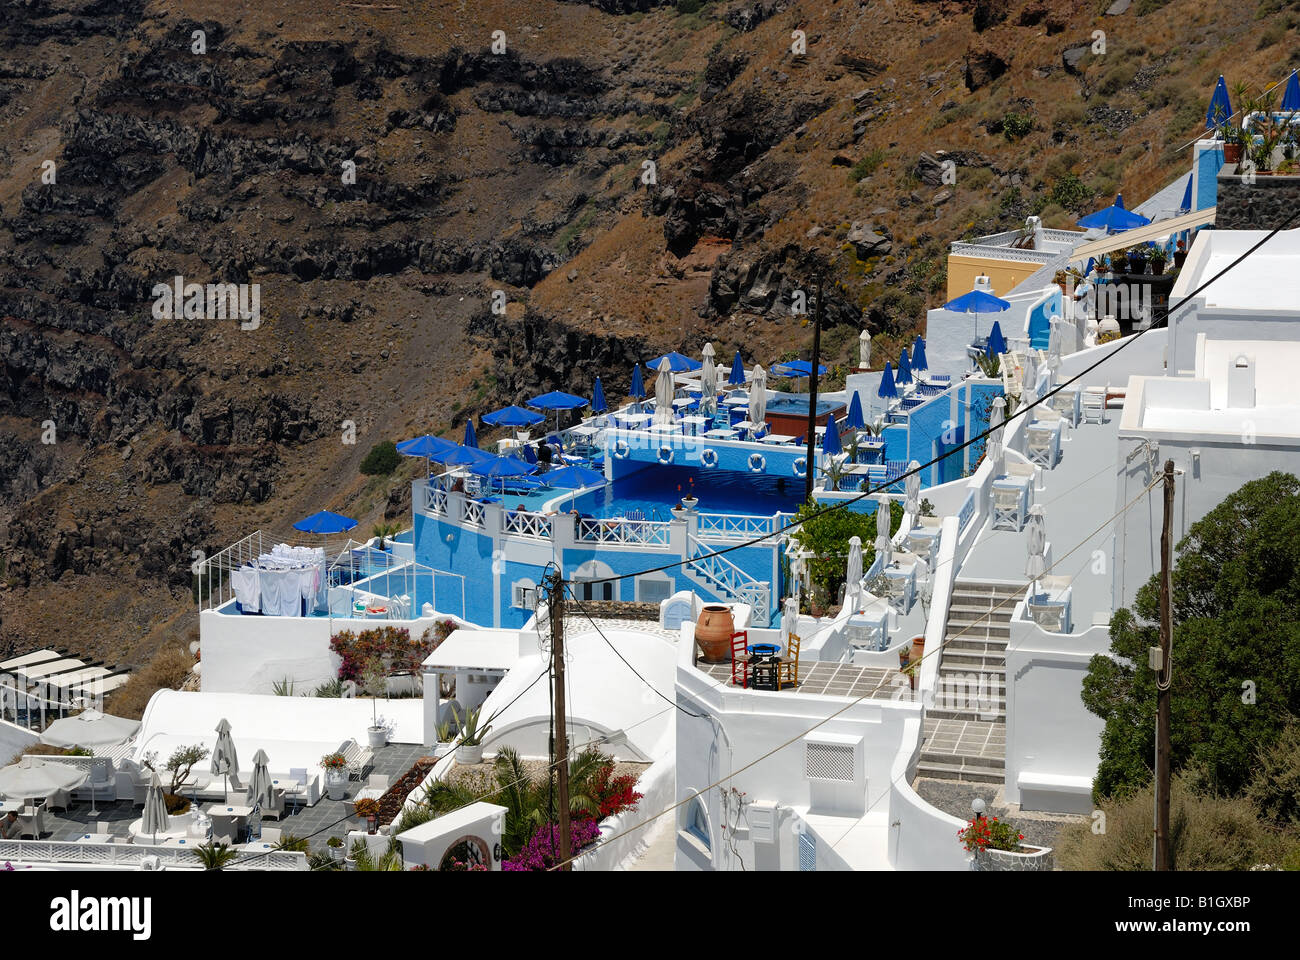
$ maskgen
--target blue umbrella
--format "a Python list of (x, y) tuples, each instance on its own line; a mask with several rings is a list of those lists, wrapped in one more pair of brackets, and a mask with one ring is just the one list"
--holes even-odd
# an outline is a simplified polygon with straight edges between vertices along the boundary
[(734, 357), (727, 381), (728, 385), (733, 386), (743, 386), (746, 381), (746, 374), (740, 352), (737, 350)]
[(588, 399), (560, 391), (553, 391), (534, 398), (528, 402), (528, 406), (543, 410), (561, 410), (576, 409), (588, 405)]
[[(774, 363), (770, 369), (775, 375), (790, 377), (811, 377), (812, 367), (810, 361), (798, 360), (779, 363)], [(819, 377), (827, 373), (827, 367), (818, 363), (817, 372)]]
[(442, 455), (456, 448), (456, 444), (442, 438), (430, 435), (425, 435), (397, 443), (395, 448), (399, 454), (436, 460)]
[(476, 433), (473, 423), (472, 417), (467, 419), (465, 427), (465, 434), (463, 444), (467, 447), (478, 448)]
[(1083, 273), (1085, 277), (1092, 275), (1096, 267), (1096, 261), (1095, 257), (1089, 257), (1089, 259)]
[(608, 406), (600, 378), (597, 376), (594, 383), (592, 393), (591, 408), (594, 413), (603, 413), (608, 410)]
[(822, 450), (828, 457), (837, 455), (842, 452), (842, 446), (839, 434), (839, 430), (833, 415), (829, 417), (824, 433)]
[(1222, 75), (1218, 79), (1216, 86), (1207, 110), (1206, 119), (1206, 128), (1211, 129), (1226, 122), (1233, 114), (1225, 81)]
[(1294, 69), (1288, 79), (1280, 107), (1280, 111), (1287, 112), (1300, 111), (1300, 79)]
[(629, 392), (630, 397), (637, 400), (645, 399), (646, 393), (639, 363), (634, 365)]
[(899, 395), (895, 384), (891, 362), (887, 361), (882, 376), (878, 389), (877, 395), (882, 398), (895, 398)]
[(854, 392), (851, 399), (847, 415), (847, 426), (853, 429), (862, 429), (865, 425), (859, 393)]
[(913, 378), (911, 372), (911, 364), (907, 348), (904, 347), (900, 356), (898, 372), (896, 382), (900, 384), (908, 384), (913, 382)]
[(1000, 328), (1000, 323), (995, 320), (987, 340), (987, 353), (990, 358), (994, 358), (1006, 352), (1007, 350), (1007, 344)]
[(544, 416), (516, 405), (512, 405), (482, 416), (482, 421), (490, 425), (515, 428), (535, 425), (544, 421)]
[[(1180, 214), (1191, 212), (1192, 207), (1192, 176), (1188, 175), (1185, 189), (1179, 209)], [(1292, 74), (1293, 80), (1296, 75)], [(1300, 90), (1297, 95), (1300, 96)]]
[(662, 364), (667, 363), (670, 372), (686, 372), (701, 369), (702, 363), (676, 352), (670, 352), (648, 363), (647, 367), (656, 371), (660, 370)]
[(944, 304), (944, 308), (951, 311), (968, 313), (999, 312), (1009, 309), (1011, 304), (1007, 301), (980, 290), (973, 290)]
[(471, 466), (481, 462), (486, 459), (491, 459), (494, 455), (486, 451), (458, 444), (454, 449), (438, 458), (445, 465), (452, 465)]
[(516, 477), (525, 476), (533, 472), (534, 467), (515, 457), (509, 456), (494, 456), (489, 458), (485, 458), (470, 466), (470, 472), (482, 477), (497, 478)]
[(549, 472), (544, 475), (545, 480), (550, 486), (571, 489), (575, 489), (603, 484), (605, 480), (604, 474), (578, 466), (567, 466)]
[(1085, 216), (1078, 221), (1077, 225), (1086, 229), (1103, 228), (1110, 232), (1118, 232), (1149, 224), (1151, 220), (1141, 215), (1128, 211), (1124, 206), (1122, 194), (1117, 194), (1115, 203), (1111, 206)]
[(928, 370), (928, 361), (925, 354), (925, 342), (923, 337), (918, 336), (914, 344), (912, 355), (912, 365), (914, 370), (919, 371)]
[(358, 525), (358, 521), (329, 511), (320, 511), (293, 524), (294, 529), (307, 533), (325, 535), (349, 531)]

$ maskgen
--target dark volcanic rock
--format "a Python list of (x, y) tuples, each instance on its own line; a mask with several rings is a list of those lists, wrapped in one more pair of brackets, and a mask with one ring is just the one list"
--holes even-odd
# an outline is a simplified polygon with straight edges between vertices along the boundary
[(1008, 68), (1008, 61), (990, 50), (968, 52), (966, 57), (965, 84), (968, 90), (974, 91), (986, 86), (1004, 74)]

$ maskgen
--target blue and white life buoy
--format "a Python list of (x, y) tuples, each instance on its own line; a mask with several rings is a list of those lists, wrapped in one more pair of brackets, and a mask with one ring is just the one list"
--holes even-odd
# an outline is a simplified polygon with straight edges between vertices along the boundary
[(630, 446), (625, 440), (618, 440), (614, 446), (614, 456), (619, 459), (626, 459), (630, 454)]
[(793, 461), (792, 468), (793, 476), (801, 478), (806, 477), (807, 463), (806, 457), (798, 457)]
[(756, 452), (751, 454), (748, 459), (748, 466), (751, 472), (759, 473), (765, 471), (766, 465), (766, 461), (763, 454)]
[(674, 452), (672, 448), (667, 446), (661, 446), (658, 451), (658, 461), (662, 464), (668, 464), (672, 463), (674, 456)]
[(700, 462), (703, 467), (708, 468), (715, 468), (718, 464), (719, 458), (716, 450), (712, 448), (704, 448), (700, 454)]

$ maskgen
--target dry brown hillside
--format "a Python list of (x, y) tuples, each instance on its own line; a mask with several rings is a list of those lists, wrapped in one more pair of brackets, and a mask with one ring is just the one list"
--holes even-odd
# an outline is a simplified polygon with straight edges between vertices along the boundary
[[(189, 563), (258, 527), (280, 532), (312, 509), (335, 508), (371, 522), (405, 513), (405, 465), (393, 477), (364, 477), (357, 467), (376, 441), (459, 429), (467, 417), (557, 386), (584, 392), (599, 372), (612, 399), (626, 387), (631, 364), (669, 348), (697, 354), (704, 339), (764, 363), (805, 348), (806, 332), (788, 308), (810, 249), (833, 259), (837, 283), (826, 295), (831, 359), (847, 360), (864, 320), (892, 352), (942, 294), (948, 241), (1020, 223), (1031, 211), (1064, 225), (1120, 188), (1137, 200), (1183, 168), (1215, 78), (1279, 79), (1298, 59), (1296, 2), (1205, 6), (1196, 0), (939, 2), (824, 0), (514, 2), (216, 3), (197, 0), (32, 0), (4, 3), (0, 26), (0, 435), (0, 653), (46, 643), (133, 663), (194, 631)], [(228, 320), (154, 320), (152, 286), (177, 274), (198, 282), (259, 283), (263, 321), (255, 331)], [(955, 185), (937, 179), (939, 150), (958, 164)], [(1106, 54), (1087, 52), (1095, 30), (1106, 32)], [(488, 309), (496, 289), (509, 301), (504, 315)], [(342, 422), (356, 423), (357, 444), (343, 444)]]

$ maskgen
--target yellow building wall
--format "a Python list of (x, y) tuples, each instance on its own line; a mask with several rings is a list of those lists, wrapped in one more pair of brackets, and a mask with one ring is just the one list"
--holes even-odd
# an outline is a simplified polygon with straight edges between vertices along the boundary
[(953, 254), (949, 256), (947, 272), (947, 299), (951, 300), (974, 289), (975, 277), (982, 274), (990, 277), (994, 295), (1005, 296), (1017, 285), (1037, 270), (1041, 264)]

